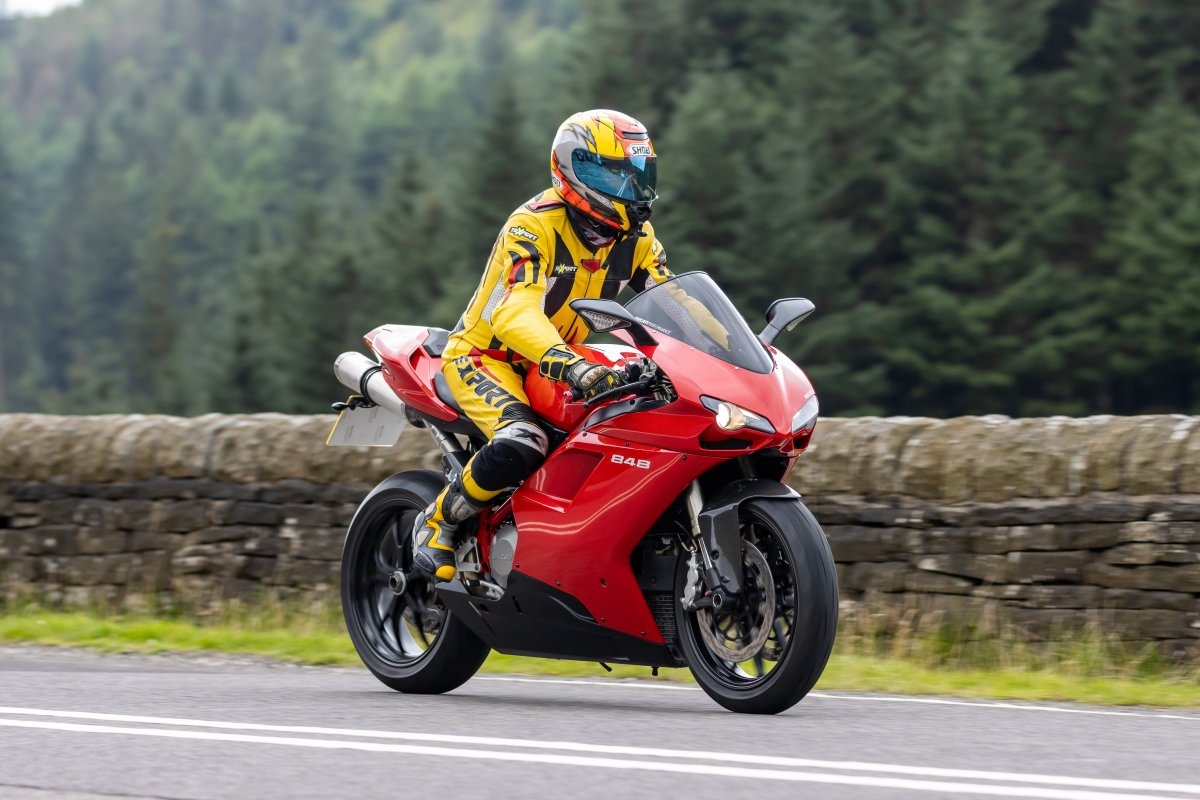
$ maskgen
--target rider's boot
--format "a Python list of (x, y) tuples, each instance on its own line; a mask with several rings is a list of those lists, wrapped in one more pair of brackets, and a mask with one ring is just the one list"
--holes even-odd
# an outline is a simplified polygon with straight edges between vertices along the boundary
[(414, 528), (414, 539), (417, 544), (414, 553), (414, 565), (428, 579), (443, 581), (453, 580), (457, 572), (455, 551), (459, 545), (459, 528), (461, 523), (478, 514), (487, 504), (487, 500), (477, 500), (466, 493), (460, 476), (456, 476), (431, 505), (417, 518)]

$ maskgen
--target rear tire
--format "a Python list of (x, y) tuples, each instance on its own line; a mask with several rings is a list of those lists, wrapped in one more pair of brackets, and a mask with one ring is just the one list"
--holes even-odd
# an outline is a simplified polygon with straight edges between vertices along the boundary
[(438, 472), (420, 470), (396, 474), (376, 486), (359, 506), (347, 532), (341, 563), (341, 602), (348, 633), (363, 663), (382, 683), (399, 692), (428, 694), (452, 691), (474, 675), (491, 649), (446, 610), (430, 583), (421, 577), (409, 582), (401, 593), (394, 592), (388, 581), (395, 572), (413, 574), (411, 538), (416, 514), (433, 502), (445, 483)]
[[(741, 713), (775, 714), (794, 706), (813, 688), (825, 668), (835, 640), (838, 612), (838, 591), (835, 567), (829, 545), (818, 522), (800, 500), (790, 501), (751, 499), (739, 507), (739, 527), (743, 541), (744, 591), (734, 604), (720, 612), (688, 612), (676, 601), (676, 613), (681, 646), (689, 668), (704, 691), (724, 708)], [(675, 598), (682, 598), (687, 574), (686, 552), (677, 571)], [(715, 645), (723, 641), (730, 650), (721, 653)], [(752, 641), (752, 654), (738, 646)], [(766, 625), (771, 629), (760, 647)], [(738, 652), (733, 658), (724, 657), (730, 652)]]

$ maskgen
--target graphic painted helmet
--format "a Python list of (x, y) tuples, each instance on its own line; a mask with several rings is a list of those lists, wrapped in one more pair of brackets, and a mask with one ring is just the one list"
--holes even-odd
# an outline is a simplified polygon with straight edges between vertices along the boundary
[(629, 116), (612, 110), (591, 110), (574, 114), (562, 123), (557, 132), (552, 146), (550, 162), (552, 184), (564, 201), (587, 217), (599, 230), (628, 231), (636, 229), (650, 217), (651, 204), (656, 197), (656, 155), (645, 125)]

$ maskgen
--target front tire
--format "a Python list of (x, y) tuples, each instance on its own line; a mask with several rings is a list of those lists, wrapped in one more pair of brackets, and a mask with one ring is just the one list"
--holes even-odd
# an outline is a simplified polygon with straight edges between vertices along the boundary
[(411, 536), (416, 516), (435, 499), (445, 482), (438, 472), (420, 470), (396, 474), (376, 486), (359, 506), (347, 532), (341, 563), (341, 602), (348, 633), (363, 663), (382, 683), (399, 692), (430, 694), (451, 691), (474, 675), (491, 649), (447, 610), (428, 581), (420, 577), (395, 590), (396, 573), (413, 575)]
[[(743, 592), (723, 611), (687, 611), (676, 601), (677, 625), (685, 658), (700, 687), (719, 704), (734, 712), (768, 714), (780, 713), (798, 703), (814, 686), (825, 668), (835, 640), (838, 612), (838, 591), (835, 567), (829, 545), (816, 519), (800, 501), (751, 499), (739, 507), (739, 525), (743, 546)], [(686, 552), (677, 571), (675, 598), (682, 598), (687, 580)]]

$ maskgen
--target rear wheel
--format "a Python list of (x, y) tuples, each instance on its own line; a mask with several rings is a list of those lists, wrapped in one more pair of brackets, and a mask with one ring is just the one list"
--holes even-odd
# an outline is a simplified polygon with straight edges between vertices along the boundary
[(413, 471), (394, 475), (375, 487), (358, 508), (347, 533), (341, 564), (341, 596), (343, 613), (349, 635), (363, 663), (382, 683), (398, 691), (412, 693), (442, 693), (460, 686), (479, 669), (490, 649), (461, 622), (453, 617), (439, 600), (431, 583), (422, 578), (407, 580), (404, 576), (413, 574), (411, 535), (417, 515), (434, 500), (445, 483), (438, 472)]
[[(817, 521), (800, 501), (756, 500), (745, 501), (738, 511), (742, 547), (743, 591), (721, 610), (703, 609), (691, 613), (676, 603), (680, 642), (688, 665), (702, 689), (725, 708), (742, 713), (780, 713), (797, 703), (814, 687), (828, 660), (836, 634), (838, 595), (835, 567), (829, 546)], [(688, 573), (685, 555), (676, 574), (676, 598), (684, 596)]]

